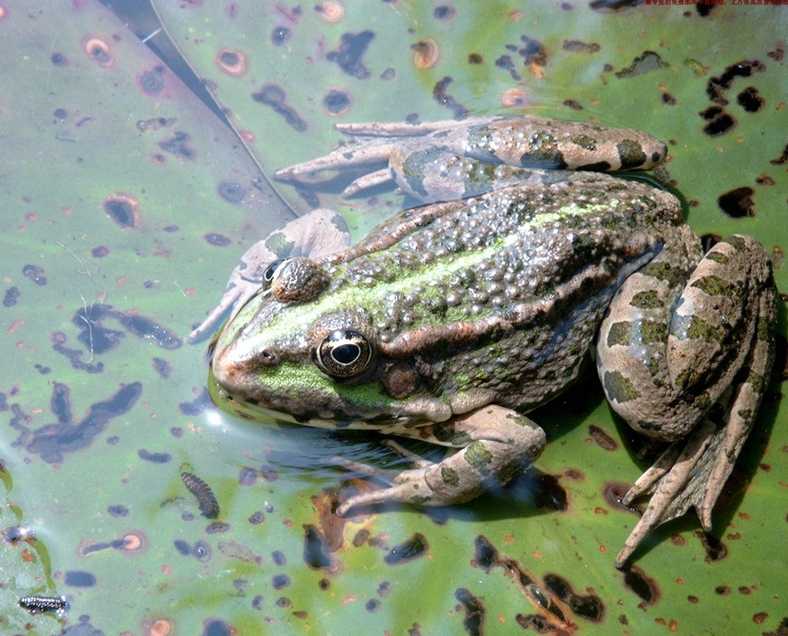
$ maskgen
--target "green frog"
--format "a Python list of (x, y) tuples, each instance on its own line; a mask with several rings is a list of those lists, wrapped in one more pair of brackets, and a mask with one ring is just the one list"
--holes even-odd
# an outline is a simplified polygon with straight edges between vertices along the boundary
[(674, 195), (639, 181), (621, 179), (606, 172), (651, 168), (666, 159), (667, 146), (644, 132), (530, 117), (488, 117), (457, 122), (348, 124), (341, 129), (356, 140), (324, 157), (280, 171), (277, 178), (304, 183), (344, 169), (365, 171), (345, 191), (349, 197), (391, 181), (424, 204), (398, 213), (351, 248), (347, 228), (340, 215), (322, 208), (296, 220), (252, 247), (234, 272), (221, 304), (192, 335), (199, 336), (229, 310), (231, 316), (210, 347), (213, 397), (248, 417), (273, 417), (311, 426), (366, 429), (449, 446), (445, 459), (432, 463), (411, 454), (414, 467), (395, 473), (345, 461), (349, 467), (386, 479), (387, 487), (350, 496), (335, 511), (342, 516), (355, 507), (393, 501), (425, 506), (456, 504), (476, 498), (491, 483), (505, 483), (536, 459), (547, 441), (544, 430), (526, 414), (571, 387), (585, 358), (593, 356), (609, 405), (636, 431), (670, 445), (624, 496), (624, 504), (650, 494), (648, 505), (615, 559), (622, 568), (650, 530), (694, 507), (705, 530), (710, 530), (713, 507), (755, 420), (773, 360), (776, 294), (769, 260), (760, 243), (738, 234), (718, 242), (704, 254), (699, 239), (685, 223), (680, 204)]

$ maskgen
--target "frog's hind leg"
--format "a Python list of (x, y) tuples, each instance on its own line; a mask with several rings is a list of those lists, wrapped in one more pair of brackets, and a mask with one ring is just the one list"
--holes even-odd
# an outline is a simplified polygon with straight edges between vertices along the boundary
[(458, 450), (439, 462), (430, 462), (417, 457), (417, 468), (401, 471), (385, 471), (355, 463), (341, 462), (344, 466), (388, 482), (389, 487), (351, 497), (338, 507), (337, 514), (343, 515), (356, 506), (392, 502), (403, 502), (417, 505), (438, 506), (465, 502), (477, 497), (489, 482), (506, 483), (526, 464), (531, 462), (538, 456), (545, 444), (545, 435), (541, 428), (527, 418), (507, 408), (491, 405), (444, 423), (427, 426), (425, 430), (413, 429), (413, 438), (433, 439), (441, 444), (454, 447)]
[(612, 407), (636, 429), (645, 434), (674, 443), (635, 484), (623, 499), (628, 503), (643, 494), (652, 493), (646, 510), (616, 560), (620, 568), (652, 529), (695, 508), (705, 529), (710, 529), (712, 509), (751, 429), (772, 364), (774, 343), (775, 294), (769, 263), (763, 248), (752, 239), (735, 236), (719, 243), (694, 268), (691, 256), (672, 249), (626, 281), (618, 293), (601, 328), (597, 350), (600, 375)]

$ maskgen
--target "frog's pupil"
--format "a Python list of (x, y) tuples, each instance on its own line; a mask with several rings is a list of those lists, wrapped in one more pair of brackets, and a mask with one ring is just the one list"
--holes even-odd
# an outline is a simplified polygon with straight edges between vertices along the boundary
[(331, 352), (331, 356), (337, 363), (346, 365), (354, 362), (361, 356), (361, 350), (358, 345), (351, 343), (346, 343), (333, 348)]

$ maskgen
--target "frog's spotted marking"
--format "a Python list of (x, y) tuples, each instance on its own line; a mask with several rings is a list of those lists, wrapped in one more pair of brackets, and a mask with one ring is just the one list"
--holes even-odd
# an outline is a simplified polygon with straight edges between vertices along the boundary
[(732, 284), (718, 276), (711, 275), (692, 281), (691, 286), (700, 289), (709, 296), (726, 296), (731, 298), (735, 298), (737, 294), (736, 290)]
[(670, 334), (679, 340), (694, 339), (699, 339), (705, 342), (719, 342), (723, 340), (724, 333), (721, 328), (711, 324), (697, 315), (684, 316), (676, 314), (671, 324)]
[(622, 345), (626, 346), (630, 344), (632, 328), (632, 322), (628, 321), (620, 321), (612, 324), (608, 332), (607, 341), (608, 348), (617, 345)]
[(636, 168), (646, 163), (647, 157), (643, 149), (639, 143), (628, 139), (621, 142), (617, 145), (621, 167), (624, 169)]
[(597, 144), (596, 140), (592, 137), (587, 135), (578, 135), (571, 138), (572, 143), (577, 145), (586, 150), (593, 151), (597, 149)]
[(642, 309), (649, 309), (662, 307), (663, 305), (658, 293), (656, 290), (645, 290), (635, 294), (630, 302), (631, 305)]
[(446, 466), (441, 466), (441, 477), (446, 484), (450, 486), (457, 486), (459, 483), (459, 476), (456, 470)]
[(264, 242), (265, 247), (280, 258), (285, 258), (291, 254), (295, 244), (294, 241), (290, 240), (281, 232), (277, 232), (270, 235)]
[(604, 375), (603, 385), (609, 398), (619, 403), (630, 401), (641, 396), (630, 379), (618, 371), (607, 371)]
[(481, 473), (487, 473), (493, 460), (493, 455), (485, 446), (481, 441), (474, 441), (466, 447), (465, 458), (468, 463)]

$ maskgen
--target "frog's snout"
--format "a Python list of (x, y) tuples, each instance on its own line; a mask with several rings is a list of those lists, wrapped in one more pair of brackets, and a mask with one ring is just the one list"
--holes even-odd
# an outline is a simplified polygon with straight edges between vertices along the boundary
[(268, 361), (269, 365), (275, 363), (275, 354), (267, 350), (256, 356), (251, 356), (234, 342), (221, 347), (217, 346), (211, 361), (211, 372), (217, 383), (231, 395), (250, 396), (254, 389), (254, 368), (258, 363), (257, 358), (261, 359), (260, 363), (265, 365)]

